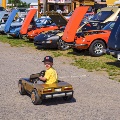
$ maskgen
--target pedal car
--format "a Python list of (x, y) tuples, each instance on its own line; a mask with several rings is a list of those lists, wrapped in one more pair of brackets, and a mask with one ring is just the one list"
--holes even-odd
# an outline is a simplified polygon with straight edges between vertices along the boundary
[(73, 89), (72, 85), (66, 82), (58, 80), (58, 83), (48, 84), (42, 83), (44, 84), (39, 84), (38, 80), (39, 81), (40, 81), (39, 76), (44, 76), (45, 72), (46, 71), (42, 71), (39, 73), (33, 74), (28, 78), (21, 78), (18, 82), (19, 92), (21, 95), (30, 94), (32, 102), (34, 105), (41, 104), (44, 98), (45, 99), (54, 98), (58, 97), (62, 97), (64, 101), (65, 100), (71, 100), (73, 97)]

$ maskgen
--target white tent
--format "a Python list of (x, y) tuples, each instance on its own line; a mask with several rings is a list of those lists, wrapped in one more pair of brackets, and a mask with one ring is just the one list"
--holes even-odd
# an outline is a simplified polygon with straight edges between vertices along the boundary
[(118, 0), (114, 2), (114, 5), (116, 5), (120, 4), (120, 0)]

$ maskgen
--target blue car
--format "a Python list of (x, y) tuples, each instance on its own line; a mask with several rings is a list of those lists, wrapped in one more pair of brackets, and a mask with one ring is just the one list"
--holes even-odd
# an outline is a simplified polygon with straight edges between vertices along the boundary
[(104, 53), (109, 54), (107, 55), (111, 55), (116, 58), (120, 61), (120, 21), (119, 23), (120, 19), (120, 15), (119, 13), (118, 18), (111, 32), (108, 42), (107, 47), (108, 45), (107, 49), (104, 49)]

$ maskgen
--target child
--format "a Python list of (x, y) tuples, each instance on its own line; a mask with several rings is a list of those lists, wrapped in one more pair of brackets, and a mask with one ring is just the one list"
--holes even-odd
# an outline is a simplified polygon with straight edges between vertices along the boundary
[(46, 56), (42, 62), (44, 62), (44, 64), (46, 68), (45, 76), (43, 77), (41, 76), (39, 77), (41, 81), (45, 82), (45, 84), (51, 84), (59, 82), (57, 80), (57, 74), (56, 70), (52, 67), (53, 65), (53, 58), (50, 56)]

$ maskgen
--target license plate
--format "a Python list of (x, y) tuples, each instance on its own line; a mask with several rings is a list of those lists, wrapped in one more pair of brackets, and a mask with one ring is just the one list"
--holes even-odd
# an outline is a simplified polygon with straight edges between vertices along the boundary
[(55, 92), (61, 92), (61, 88), (57, 88), (56, 90), (55, 88)]
[(120, 60), (120, 54), (118, 54), (117, 57), (118, 60)]

